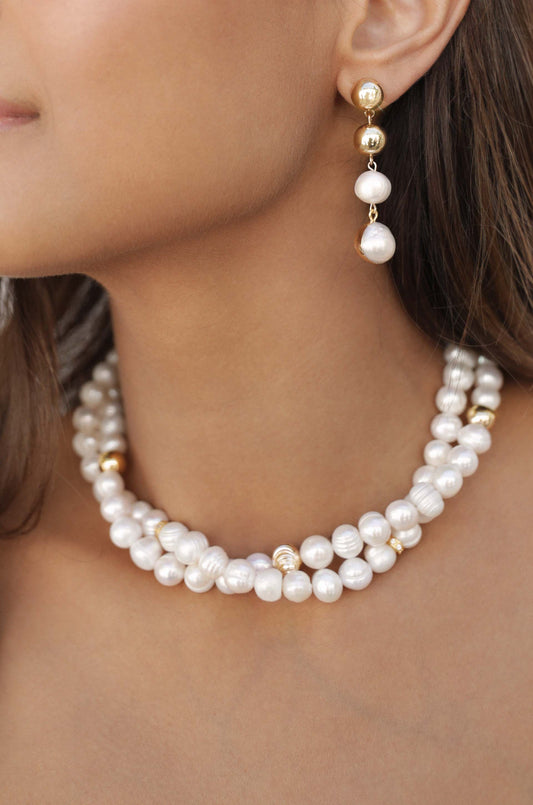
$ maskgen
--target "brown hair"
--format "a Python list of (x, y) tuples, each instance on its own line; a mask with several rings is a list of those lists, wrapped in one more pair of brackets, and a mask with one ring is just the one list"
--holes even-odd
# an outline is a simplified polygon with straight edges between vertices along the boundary
[[(516, 380), (533, 381), (533, 114), (533, 33), (529, 0), (472, 0), (465, 16), (438, 61), (410, 90), (381, 112), (389, 143), (380, 158), (380, 168), (389, 176), (396, 190), (393, 201), (383, 204), (383, 217), (397, 237), (398, 249), (389, 266), (406, 311), (440, 345), (447, 341), (482, 349)], [(3, 280), (0, 299), (5, 324), (0, 336), (0, 515), (5, 517), (20, 493), (24, 489), (24, 508), (19, 523), (2, 522), (1, 537), (32, 531), (40, 517), (53, 466), (53, 447), (59, 435), (60, 417), (74, 406), (79, 385), (90, 377), (92, 367), (114, 344), (106, 289), (83, 274), (43, 278)]]

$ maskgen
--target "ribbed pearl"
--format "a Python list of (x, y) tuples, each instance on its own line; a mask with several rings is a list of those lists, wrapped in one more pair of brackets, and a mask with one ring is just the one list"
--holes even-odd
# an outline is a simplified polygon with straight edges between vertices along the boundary
[(179, 561), (186, 565), (197, 563), (200, 556), (209, 546), (209, 542), (205, 534), (199, 531), (192, 530), (180, 536), (177, 540), (174, 552)]
[(418, 544), (422, 535), (422, 530), (419, 522), (411, 528), (406, 530), (399, 530), (393, 529), (393, 534), (402, 544), (406, 548), (412, 548)]
[(444, 385), (448, 385), (454, 389), (461, 389), (465, 391), (471, 388), (474, 383), (475, 378), (474, 371), (471, 367), (461, 363), (448, 363), (444, 366), (443, 373), (443, 379)]
[(183, 523), (176, 521), (170, 521), (160, 528), (158, 535), (158, 539), (165, 551), (170, 552), (174, 552), (176, 548), (179, 539), (190, 531)]
[(109, 531), (111, 541), (118, 547), (123, 548), (129, 548), (134, 542), (142, 537), (142, 528), (139, 522), (133, 518), (128, 516), (116, 518), (112, 524)]
[(214, 579), (210, 577), (196, 564), (192, 564), (185, 567), (183, 580), (185, 584), (191, 591), (199, 593), (206, 592), (212, 588), (214, 584)]
[(105, 391), (99, 384), (92, 380), (86, 381), (88, 382), (83, 383), (80, 389), (79, 396), (82, 403), (87, 407), (91, 409), (96, 409), (103, 402), (105, 395)]
[(354, 187), (355, 195), (365, 203), (380, 203), (386, 200), (389, 196), (391, 192), (391, 182), (383, 173), (369, 169), (361, 174), (355, 182)]
[(92, 455), (83, 456), (80, 463), (80, 468), (83, 478), (90, 483), (93, 483), (101, 473), (97, 454), (90, 454)]
[(210, 577), (215, 578), (222, 574), (229, 561), (229, 558), (226, 552), (221, 546), (214, 545), (208, 547), (202, 552), (197, 561), (199, 567)]
[(282, 591), (283, 575), (281, 571), (274, 567), (268, 568), (256, 571), (254, 582), (254, 588), (257, 595), (261, 600), (268, 601), (276, 601), (280, 599), (282, 595)]
[(80, 457), (93, 456), (99, 452), (99, 442), (98, 438), (91, 434), (88, 434), (78, 431), (74, 436), (72, 440), (72, 445), (75, 451)]
[(146, 536), (154, 536), (156, 527), (161, 520), (168, 520), (168, 516), (164, 510), (151, 508), (143, 515), (141, 520), (143, 531)]
[(233, 594), (233, 591), (229, 589), (227, 583), (223, 574), (215, 579), (215, 584), (218, 589), (223, 593), (227, 595)]
[(306, 538), (302, 543), (300, 549), (300, 555), (303, 563), (310, 568), (317, 569), (324, 568), (331, 563), (334, 555), (333, 545), (330, 540), (323, 536), (319, 535), (313, 535)]
[(432, 519), (441, 514), (444, 509), (444, 502), (442, 496), (431, 483), (422, 483), (424, 482), (413, 485), (410, 490), (408, 496), (411, 501), (422, 514)]
[(410, 501), (405, 499), (397, 499), (388, 504), (385, 511), (385, 517), (389, 523), (392, 529), (397, 529), (406, 530), (415, 525), (418, 521), (418, 511), (414, 504)]
[(496, 390), (501, 389), (504, 381), (504, 377), (502, 371), (495, 365), (486, 363), (482, 364), (476, 369), (475, 376), (477, 385)]
[(99, 444), (99, 452), (106, 452), (117, 451), (125, 454), (127, 450), (127, 442), (124, 436), (120, 434), (115, 434), (110, 436), (106, 436), (100, 439)]
[(117, 382), (117, 372), (115, 368), (103, 360), (95, 365), (92, 371), (92, 375), (94, 382), (103, 387), (109, 387), (114, 386)]
[(346, 559), (356, 557), (362, 551), (364, 544), (362, 539), (356, 527), (350, 524), (342, 524), (335, 528), (331, 537), (331, 542), (335, 553), (340, 557)]
[(471, 398), (472, 403), (484, 406), (494, 411), (500, 406), (501, 400), (501, 396), (499, 390), (488, 388), (484, 386), (478, 386), (472, 391)]
[(372, 569), (376, 573), (382, 573), (387, 571), (392, 568), (396, 561), (397, 555), (396, 551), (389, 545), (384, 544), (382, 545), (367, 545), (364, 550), (364, 557)]
[(328, 603), (334, 602), (340, 598), (343, 590), (343, 584), (339, 574), (328, 568), (321, 568), (314, 572), (312, 578), (312, 586), (314, 595), (321, 601)]
[(476, 452), (471, 447), (463, 445), (455, 445), (451, 450), (448, 458), (448, 462), (459, 469), (463, 477), (471, 476), (477, 469), (479, 464), (479, 460)]
[(475, 424), (471, 423), (463, 426), (459, 432), (458, 437), (459, 444), (470, 447), (478, 454), (486, 452), (491, 446), (491, 435), (489, 430), (484, 426), (480, 424)]
[(373, 572), (369, 563), (365, 560), (359, 557), (353, 557), (345, 560), (340, 566), (338, 572), (344, 587), (354, 590), (361, 590), (367, 587), (370, 583), (373, 577)]
[(272, 566), (272, 559), (267, 554), (260, 552), (254, 552), (246, 557), (247, 561), (257, 570), (265, 569)]
[(427, 465), (422, 465), (415, 470), (412, 477), (412, 485), (423, 482), (431, 483), (435, 469), (435, 466)]
[(254, 567), (245, 559), (235, 558), (229, 561), (224, 571), (224, 577), (228, 587), (233, 593), (246, 593), (252, 590), (254, 586), (256, 571)]
[(118, 494), (124, 490), (125, 486), (123, 478), (119, 473), (113, 470), (108, 470), (100, 473), (92, 487), (95, 498), (100, 502), (107, 497)]
[(475, 351), (465, 347), (460, 347), (453, 344), (448, 344), (444, 350), (443, 357), (446, 362), (457, 362), (462, 363), (472, 368), (476, 367), (478, 356)]
[(380, 513), (372, 510), (362, 515), (358, 522), (358, 529), (361, 536), (365, 543), (375, 546), (385, 544), (391, 535), (391, 526), (387, 519)]
[(463, 486), (463, 477), (460, 471), (455, 465), (447, 463), (435, 468), (432, 484), (444, 499), (449, 498), (457, 494)]
[[(133, 504), (132, 509), (131, 516), (135, 519), (142, 523), (142, 519), (146, 513), (150, 512), (154, 509), (147, 501), (139, 500)], [(160, 519), (166, 519), (165, 517)]]
[(386, 262), (394, 255), (396, 247), (395, 239), (390, 229), (384, 224), (377, 222), (373, 222), (364, 227), (360, 240), (360, 249), (366, 259), (375, 264), (382, 264)]
[(454, 389), (448, 386), (444, 385), (436, 392), (435, 401), (438, 410), (444, 413), (449, 413), (458, 415), (464, 412), (467, 402), (467, 397), (465, 392), (460, 389)]
[(423, 453), (424, 460), (426, 465), (437, 466), (446, 463), (451, 448), (449, 443), (439, 439), (435, 439), (430, 441), (425, 445)]
[(72, 421), (75, 429), (87, 434), (93, 433), (99, 425), (99, 419), (95, 412), (86, 406), (79, 406), (75, 408), (72, 417)]
[(163, 553), (161, 546), (156, 538), (152, 536), (146, 536), (137, 540), (131, 545), (129, 550), (132, 561), (140, 568), (146, 570), (153, 570), (156, 562)]
[(112, 522), (120, 517), (131, 515), (132, 506), (131, 497), (126, 491), (117, 495), (106, 497), (100, 504), (100, 511), (103, 518), (108, 522)]
[(283, 576), (282, 589), (284, 597), (291, 601), (298, 603), (308, 599), (312, 595), (313, 591), (312, 583), (310, 577), (305, 571), (297, 570), (293, 570), (288, 572)]
[(461, 418), (455, 414), (439, 413), (431, 419), (430, 427), (430, 431), (434, 439), (442, 440), (449, 443), (456, 441), (458, 432), (463, 425)]
[(154, 567), (154, 574), (157, 580), (164, 586), (172, 586), (176, 585), (184, 579), (185, 565), (179, 562), (173, 553), (168, 552), (161, 555), (157, 560)]

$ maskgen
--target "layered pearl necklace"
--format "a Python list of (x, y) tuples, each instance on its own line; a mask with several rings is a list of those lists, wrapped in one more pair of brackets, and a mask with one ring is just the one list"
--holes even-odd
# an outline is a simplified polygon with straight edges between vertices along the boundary
[[(299, 548), (291, 544), (281, 544), (270, 555), (255, 552), (244, 558), (229, 558), (223, 547), (210, 544), (205, 533), (190, 529), (182, 522), (169, 520), (167, 513), (136, 497), (134, 493), (125, 489), (123, 474), (126, 468), (126, 426), (117, 370), (119, 354), (113, 349), (93, 368), (92, 379), (80, 386), (80, 405), (73, 410), (73, 449), (81, 457), (80, 472), (91, 485), (103, 518), (110, 524), (110, 540), (119, 548), (128, 549), (132, 560), (139, 568), (151, 571), (161, 585), (172, 586), (182, 582), (193, 592), (205, 592), (215, 586), (225, 594), (255, 592), (263, 601), (274, 601), (284, 597), (293, 602), (301, 602), (313, 595), (324, 603), (339, 600), (344, 588), (361, 591), (371, 583), (374, 574), (388, 571), (402, 552), (417, 545), (422, 537), (422, 526), (442, 513), (445, 500), (459, 493), (465, 479), (478, 469), (479, 456), (491, 447), (490, 431), (499, 405), (503, 374), (494, 361), (475, 351), (449, 343), (444, 350), (443, 384), (434, 397), (438, 412), (430, 422), (431, 439), (423, 449), (424, 464), (414, 471), (411, 487), (405, 497), (391, 501), (383, 514), (373, 510), (362, 514), (356, 525), (344, 523), (335, 528), (331, 537), (315, 534), (305, 538)], [(473, 387), (465, 425), (460, 417), (467, 407), (467, 391)], [(343, 560), (336, 572), (330, 566), (335, 556)], [(303, 563), (311, 572), (300, 569)]]

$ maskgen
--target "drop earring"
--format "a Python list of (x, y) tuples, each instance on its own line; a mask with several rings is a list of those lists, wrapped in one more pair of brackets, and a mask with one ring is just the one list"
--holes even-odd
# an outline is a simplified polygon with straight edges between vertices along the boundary
[(354, 145), (359, 152), (369, 156), (367, 170), (358, 177), (354, 186), (355, 195), (364, 202), (369, 204), (368, 222), (361, 227), (355, 239), (354, 246), (362, 258), (374, 264), (383, 264), (393, 256), (396, 248), (395, 238), (387, 226), (377, 222), (378, 214), (376, 205), (389, 197), (391, 190), (391, 182), (385, 175), (377, 170), (377, 164), (374, 159), (374, 155), (382, 151), (386, 142), (386, 135), (382, 128), (374, 123), (373, 119), (383, 100), (384, 95), (382, 87), (375, 81), (370, 79), (361, 79), (354, 87), (351, 94), (352, 102), (366, 114), (367, 124), (359, 127), (354, 134)]

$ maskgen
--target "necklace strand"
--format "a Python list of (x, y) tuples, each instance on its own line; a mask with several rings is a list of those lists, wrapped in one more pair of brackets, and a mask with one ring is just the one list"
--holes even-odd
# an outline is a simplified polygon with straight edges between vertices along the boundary
[[(369, 585), (375, 573), (384, 573), (393, 567), (399, 555), (419, 544), (423, 526), (443, 512), (445, 500), (458, 494), (464, 480), (478, 469), (480, 455), (491, 447), (491, 429), (499, 406), (503, 374), (495, 362), (478, 352), (448, 343), (444, 349), (443, 385), (436, 393), (435, 402), (438, 412), (430, 422), (431, 439), (423, 449), (424, 464), (413, 472), (411, 488), (404, 498), (393, 500), (382, 513), (372, 510), (363, 514), (355, 525), (346, 523), (338, 526), (329, 538), (316, 534), (307, 537), (300, 546), (281, 544), (271, 554), (253, 553), (245, 558), (230, 558), (222, 546), (211, 545), (203, 532), (190, 529), (182, 522), (169, 520), (166, 512), (153, 506), (125, 488), (123, 474), (126, 468), (127, 432), (118, 374), (118, 354), (114, 348), (92, 369), (92, 379), (82, 384), (79, 393), (79, 404), (73, 411), (73, 448), (81, 458), (80, 469), (83, 477), (91, 484), (103, 518), (110, 524), (110, 540), (119, 548), (128, 549), (132, 560), (139, 568), (152, 571), (162, 585), (173, 586), (183, 582), (192, 592), (205, 592), (216, 586), (221, 592), (229, 594), (254, 591), (261, 600), (274, 601), (283, 597), (299, 603), (313, 595), (321, 601), (330, 603), (339, 599), (344, 589), (361, 590)], [(460, 419), (468, 404), (466, 392), (471, 389), (470, 406), (466, 411), (466, 424)], [(343, 560), (336, 572), (329, 567), (336, 556)], [(311, 573), (299, 568), (306, 566)]]

